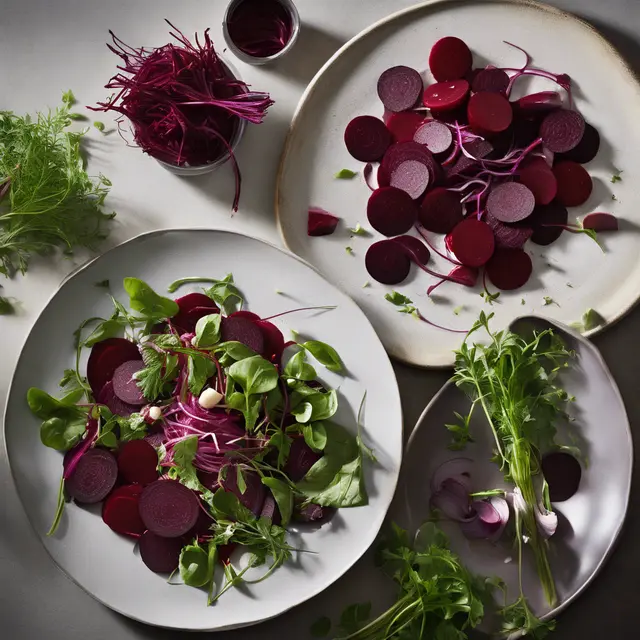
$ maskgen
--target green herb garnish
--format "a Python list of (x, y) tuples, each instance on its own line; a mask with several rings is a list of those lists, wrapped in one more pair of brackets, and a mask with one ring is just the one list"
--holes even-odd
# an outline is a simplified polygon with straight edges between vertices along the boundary
[(348, 180), (352, 179), (358, 175), (358, 173), (348, 169), (343, 169), (336, 173), (334, 177), (337, 179), (341, 179)]
[(354, 254), (353, 248), (350, 246), (346, 246), (345, 249), (346, 253), (353, 256)]
[(0, 296), (0, 315), (11, 315), (15, 313), (15, 308), (12, 302), (8, 298)]
[(621, 173), (624, 172), (621, 170), (616, 170), (612, 176), (610, 182), (613, 183), (617, 183), (622, 181)]
[(348, 227), (349, 232), (353, 235), (360, 236), (365, 236), (368, 234), (367, 230), (363, 228), (360, 224), (361, 223), (357, 223), (355, 227), (349, 228)]
[(98, 131), (103, 132), (105, 131), (105, 126), (103, 122), (99, 121), (95, 121), (93, 124), (93, 125)]

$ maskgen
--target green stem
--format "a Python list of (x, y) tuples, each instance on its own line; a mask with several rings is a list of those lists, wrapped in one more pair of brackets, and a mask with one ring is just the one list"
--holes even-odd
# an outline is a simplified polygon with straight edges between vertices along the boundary
[(52, 525), (46, 535), (49, 536), (53, 536), (58, 528), (64, 510), (65, 504), (65, 499), (64, 490), (65, 484), (64, 477), (63, 475), (60, 482), (57, 500), (57, 507)]

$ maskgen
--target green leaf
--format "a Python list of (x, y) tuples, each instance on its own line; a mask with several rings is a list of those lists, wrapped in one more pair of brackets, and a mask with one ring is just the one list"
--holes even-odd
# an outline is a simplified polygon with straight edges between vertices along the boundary
[(182, 549), (179, 560), (179, 567), (180, 575), (183, 581), (187, 586), (196, 587), (203, 587), (209, 584), (212, 578), (212, 568), (210, 565), (208, 553), (201, 547), (197, 545), (187, 545)]
[(69, 107), (73, 106), (77, 101), (73, 92), (70, 89), (62, 93), (62, 102)]
[(128, 277), (124, 279), (124, 288), (130, 299), (130, 307), (148, 319), (157, 321), (171, 318), (179, 312), (179, 307), (175, 301), (157, 294), (148, 284), (137, 278)]
[(282, 518), (282, 527), (286, 527), (290, 520), (293, 509), (293, 492), (290, 486), (286, 483), (274, 477), (262, 477), (262, 483), (270, 489), (276, 502)]
[(391, 303), (396, 306), (400, 306), (409, 305), (413, 304), (412, 300), (406, 296), (394, 290), (390, 293), (385, 294), (385, 299)]
[(233, 493), (227, 492), (222, 489), (218, 489), (215, 493), (212, 500), (212, 508), (214, 516), (219, 520), (230, 520), (242, 523), (254, 523), (256, 519), (254, 515), (240, 503), (238, 499)]
[(214, 350), (216, 354), (221, 352), (226, 355), (234, 361), (240, 361), (257, 355), (254, 351), (242, 343), (235, 341), (229, 341), (218, 344)]
[(306, 401), (302, 402), (296, 407), (290, 413), (296, 417), (297, 422), (302, 423), (308, 422), (311, 418), (313, 413), (313, 405), (309, 402)]
[(215, 281), (215, 284), (204, 293), (213, 300), (223, 309), (226, 315), (242, 308), (244, 301), (241, 291), (235, 286), (232, 274), (228, 274), (222, 281)]
[(343, 612), (340, 619), (340, 629), (345, 633), (350, 635), (355, 633), (361, 629), (370, 617), (371, 613), (371, 602), (365, 602), (367, 603), (354, 604), (347, 607)]
[(318, 453), (324, 450), (326, 446), (328, 438), (327, 437), (327, 432), (323, 422), (315, 422), (313, 423), (303, 425), (303, 431), (304, 439), (307, 445), (313, 450)]
[(311, 381), (317, 379), (317, 374), (315, 368), (306, 362), (306, 350), (301, 350), (290, 359), (285, 368), (283, 374), (285, 378), (307, 381)]
[(354, 251), (352, 247), (350, 246), (346, 246), (345, 249), (346, 253), (350, 255), (354, 255)]
[(155, 345), (155, 347), (142, 343), (141, 354), (146, 367), (137, 372), (134, 376), (140, 389), (147, 400), (153, 401), (164, 393), (166, 385), (176, 378), (178, 370), (178, 357), (168, 351), (179, 348), (181, 343), (178, 337), (172, 334), (149, 336), (147, 342)]
[(194, 395), (198, 396), (207, 382), (214, 374), (216, 369), (214, 363), (208, 358), (204, 356), (189, 355), (188, 358), (188, 384), (190, 392)]
[[(142, 439), (147, 436), (147, 425), (143, 416), (139, 413), (134, 413), (124, 418), (119, 416), (116, 418), (120, 428), (120, 441), (123, 442)], [(101, 411), (105, 411), (103, 407)]]
[[(334, 416), (338, 408), (337, 391), (333, 389), (326, 393), (316, 392), (305, 397), (305, 401), (311, 405), (311, 415), (309, 419), (316, 421), (328, 420)], [(292, 393), (292, 401), (294, 403), (299, 391)], [(297, 418), (300, 423), (304, 420)]]
[(211, 349), (219, 342), (220, 338), (221, 322), (222, 316), (218, 313), (201, 317), (196, 324), (196, 334), (192, 344), (199, 349)]
[(107, 409), (103, 407), (100, 412), (100, 417), (101, 417), (98, 437), (96, 441), (96, 446), (103, 446), (112, 449), (116, 449), (118, 446), (118, 439), (114, 431), (114, 430), (119, 424), (116, 416), (115, 416)]
[(349, 180), (352, 179), (358, 175), (358, 173), (348, 169), (342, 169), (336, 173), (334, 177), (337, 179)]
[(122, 336), (123, 328), (126, 323), (126, 319), (119, 318), (117, 319), (109, 319), (98, 324), (91, 334), (85, 339), (84, 346), (91, 347), (98, 343), (110, 338)]
[(239, 464), (235, 466), (236, 472), (236, 483), (241, 494), (244, 495), (247, 489), (247, 487), (242, 468)]
[(622, 181), (621, 173), (624, 171), (620, 170), (617, 170), (612, 176), (610, 181), (612, 182), (610, 183), (616, 183)]
[(331, 620), (326, 616), (324, 616), (319, 618), (311, 625), (310, 629), (310, 633), (312, 637), (321, 638), (328, 636), (331, 630)]
[(361, 223), (357, 223), (355, 227), (351, 228), (348, 229), (351, 234), (353, 235), (360, 236), (364, 236), (368, 235), (368, 232), (359, 224)]
[(197, 472), (193, 464), (198, 448), (198, 437), (194, 435), (186, 438), (175, 445), (173, 451), (173, 457), (174, 461), (177, 466), (172, 468), (176, 477), (183, 484), (192, 490), (200, 492), (204, 490), (197, 475)]
[(253, 356), (239, 361), (233, 364), (229, 369), (229, 374), (233, 380), (237, 382), (243, 389), (246, 395), (261, 394), (267, 393), (277, 387), (279, 375), (274, 365), (260, 356)]
[(586, 331), (589, 331), (603, 325), (607, 322), (598, 312), (593, 309), (588, 309), (584, 314), (582, 319), (582, 323)]
[(308, 341), (301, 345), (301, 346), (309, 352), (313, 357), (330, 370), (336, 372), (341, 372), (344, 367), (340, 357), (334, 348), (329, 345), (319, 341)]
[(93, 125), (98, 131), (103, 132), (105, 131), (105, 125), (103, 122), (99, 121), (94, 121)]
[(5, 297), (0, 296), (0, 315), (13, 315), (15, 312), (15, 308), (13, 304), (10, 300)]
[(293, 440), (281, 430), (277, 430), (271, 436), (266, 446), (276, 448), (278, 452), (277, 467), (279, 469), (283, 468), (289, 458), (292, 441)]

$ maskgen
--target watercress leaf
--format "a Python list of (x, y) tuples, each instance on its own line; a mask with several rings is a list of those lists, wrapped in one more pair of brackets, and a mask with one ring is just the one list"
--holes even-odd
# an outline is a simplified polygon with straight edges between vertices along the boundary
[(318, 453), (324, 450), (327, 443), (327, 434), (325, 426), (323, 422), (315, 422), (313, 423), (304, 425), (302, 431), (306, 444), (313, 450)]
[(250, 396), (245, 396), (245, 407), (243, 411), (245, 419), (245, 429), (249, 432), (253, 431), (259, 417), (260, 411), (262, 407), (262, 396), (252, 395)]
[(233, 364), (229, 369), (229, 374), (243, 389), (246, 395), (260, 394), (267, 393), (275, 388), (278, 383), (278, 372), (275, 366), (260, 356), (253, 356), (239, 361)]
[(250, 358), (257, 355), (254, 351), (242, 343), (235, 341), (229, 341), (221, 343), (215, 347), (214, 352), (217, 353), (221, 352), (230, 358), (234, 361), (239, 361)]
[(301, 350), (292, 357), (287, 364), (284, 370), (284, 374), (285, 378), (307, 381), (316, 380), (317, 374), (313, 366), (309, 365), (306, 361), (306, 350)]
[(236, 483), (241, 494), (244, 495), (247, 489), (247, 487), (242, 468), (240, 465), (236, 465), (235, 470), (236, 468)]
[(267, 443), (267, 446), (276, 448), (278, 452), (277, 465), (278, 469), (283, 468), (289, 457), (292, 441), (292, 439), (279, 429), (273, 433)]
[(199, 395), (206, 383), (215, 373), (215, 365), (209, 358), (202, 356), (190, 355), (188, 358), (188, 383), (189, 389), (193, 395)]
[(362, 459), (359, 455), (353, 460), (344, 464), (335, 474), (329, 484), (320, 491), (313, 491), (306, 485), (303, 493), (308, 500), (318, 505), (338, 508), (362, 506), (368, 504), (368, 499), (365, 487), (362, 466)]
[(198, 587), (202, 587), (208, 585), (211, 579), (211, 569), (208, 554), (203, 548), (197, 545), (188, 545), (183, 548), (180, 555), (179, 564), (180, 575), (183, 581), (187, 586)]
[(413, 305), (412, 300), (406, 296), (394, 290), (390, 293), (388, 293), (384, 296), (386, 300), (392, 303), (393, 305), (398, 306)]
[(205, 291), (205, 294), (213, 300), (224, 310), (226, 315), (228, 315), (236, 310), (237, 307), (242, 308), (244, 300), (243, 296), (239, 289), (235, 286), (232, 274), (228, 274), (222, 281), (215, 281), (213, 286)]
[(178, 304), (173, 300), (159, 295), (146, 283), (140, 279), (128, 277), (124, 279), (124, 288), (130, 299), (130, 307), (148, 319), (155, 320), (161, 320), (173, 317), (179, 312)]
[(192, 344), (199, 349), (211, 349), (219, 342), (220, 338), (221, 321), (222, 316), (218, 313), (205, 316), (199, 319), (196, 325), (196, 334)]
[(346, 634), (350, 635), (355, 633), (361, 629), (370, 617), (371, 613), (371, 605), (370, 601), (365, 603), (358, 603), (348, 606), (341, 615), (339, 628)]
[(343, 179), (348, 180), (352, 179), (359, 174), (349, 169), (342, 169), (336, 173), (335, 176), (336, 179)]
[(320, 638), (328, 636), (330, 632), (331, 628), (331, 620), (326, 615), (317, 619), (310, 627), (310, 633), (312, 637)]
[(319, 341), (312, 340), (304, 343), (301, 346), (305, 349), (310, 352), (313, 357), (330, 370), (336, 372), (341, 372), (344, 368), (341, 358), (334, 348), (327, 344)]
[(310, 402), (304, 401), (299, 404), (291, 410), (292, 415), (296, 417), (297, 422), (302, 423), (306, 423), (311, 419), (313, 412), (313, 407)]
[(141, 353), (145, 367), (135, 374), (135, 378), (140, 389), (147, 400), (152, 401), (163, 393), (168, 382), (173, 381), (177, 375), (178, 365), (178, 356), (162, 350), (179, 348), (180, 342), (177, 336), (171, 334), (150, 336), (146, 342), (155, 344), (156, 348), (143, 344)]
[(274, 477), (262, 477), (262, 483), (270, 489), (276, 502), (282, 518), (282, 527), (286, 527), (290, 520), (293, 509), (293, 492), (290, 486), (285, 482)]
[(111, 414), (109, 418), (104, 419), (102, 410), (101, 413), (100, 411), (101, 417), (99, 435), (95, 445), (99, 446), (103, 446), (114, 450), (118, 445), (118, 439), (114, 431), (118, 424), (117, 418)]
[(241, 523), (254, 523), (256, 520), (255, 516), (245, 507), (240, 503), (238, 499), (233, 493), (227, 492), (222, 489), (218, 489), (214, 494), (211, 504), (214, 516), (219, 520), (232, 520)]
[(194, 435), (186, 438), (175, 445), (173, 449), (173, 459), (176, 464), (181, 467), (186, 467), (192, 464), (198, 449), (198, 437)]
[(59, 451), (67, 451), (79, 442), (86, 429), (87, 418), (85, 414), (78, 413), (64, 416), (58, 416), (50, 418), (42, 423), (40, 431), (41, 442), (46, 446)]
[(27, 400), (30, 410), (39, 418), (44, 420), (53, 417), (68, 415), (71, 413), (81, 413), (86, 416), (86, 412), (75, 406), (75, 400), (70, 400), (66, 401), (57, 399), (37, 388), (30, 388), (27, 393)]
[[(143, 416), (139, 413), (134, 413), (129, 416), (123, 417), (117, 415), (116, 419), (120, 429), (120, 441), (123, 442), (142, 439), (147, 436), (147, 425)], [(105, 406), (101, 408), (101, 413), (105, 410)]]
[(126, 318), (119, 318), (106, 320), (97, 325), (91, 334), (84, 340), (84, 346), (91, 347), (98, 343), (110, 338), (122, 336), (123, 328), (127, 323)]
[[(308, 395), (300, 395), (300, 389), (296, 389), (291, 398), (292, 414), (296, 415), (298, 422), (318, 421), (327, 420), (334, 416), (337, 410), (338, 406), (337, 392), (333, 389), (326, 393), (320, 392), (316, 390)], [(304, 405), (311, 405), (311, 411), (309, 415), (308, 408)], [(301, 417), (298, 417), (297, 412), (298, 410)]]

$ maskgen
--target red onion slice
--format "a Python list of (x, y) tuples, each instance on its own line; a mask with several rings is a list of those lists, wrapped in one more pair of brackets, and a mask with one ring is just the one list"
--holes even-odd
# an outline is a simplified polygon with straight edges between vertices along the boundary
[(546, 540), (555, 534), (558, 524), (558, 517), (556, 513), (552, 511), (548, 511), (543, 505), (537, 505), (535, 509), (535, 516), (539, 532)]
[(464, 522), (475, 517), (475, 513), (471, 510), (469, 494), (466, 488), (463, 484), (452, 478), (448, 478), (442, 482), (441, 489), (432, 495), (430, 502), (431, 507), (439, 510), (449, 519), (460, 522)]
[(471, 492), (470, 480), (471, 470), (475, 462), (471, 459), (466, 457), (457, 457), (444, 462), (436, 469), (432, 476), (430, 487), (432, 493), (437, 493), (441, 488), (443, 484), (447, 479), (452, 478), (465, 486), (467, 493)]

